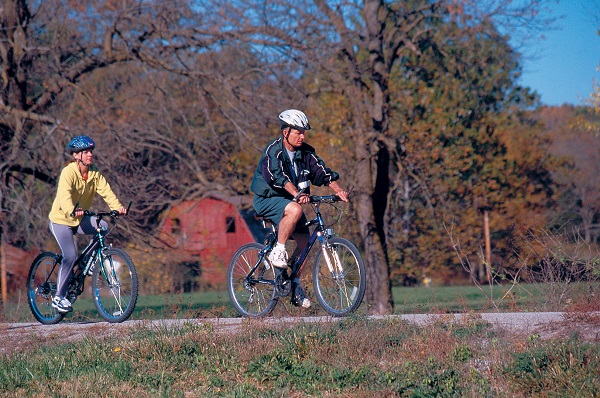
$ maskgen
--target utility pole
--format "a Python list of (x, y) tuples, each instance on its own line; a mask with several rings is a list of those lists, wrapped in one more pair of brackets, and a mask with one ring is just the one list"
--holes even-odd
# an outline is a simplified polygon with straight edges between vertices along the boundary
[(4, 313), (6, 312), (6, 308), (8, 299), (7, 284), (6, 246), (6, 241), (1, 225), (0, 227), (0, 282), (2, 294), (3, 312)]
[(484, 222), (484, 229), (485, 251), (486, 275), (488, 283), (491, 282), (491, 240), (490, 236), (489, 215), (489, 210), (485, 209), (483, 212)]
[(2, 308), (0, 314), (0, 320), (4, 320), (4, 315), (6, 312), (6, 308), (8, 299), (7, 282), (6, 247), (6, 240), (4, 232), (4, 215), (3, 206), (4, 202), (2, 189), (0, 187), (0, 288), (2, 296)]

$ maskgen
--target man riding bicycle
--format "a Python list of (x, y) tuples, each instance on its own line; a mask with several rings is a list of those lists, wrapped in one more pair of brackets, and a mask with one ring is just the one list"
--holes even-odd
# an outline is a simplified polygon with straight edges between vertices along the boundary
[[(288, 265), (288, 257), (285, 246), (286, 241), (292, 236), (297, 244), (292, 256), (298, 256), (308, 243), (309, 231), (306, 225), (307, 220), (300, 205), (309, 203), (309, 190), (299, 194), (299, 183), (306, 181), (318, 186), (328, 186), (343, 202), (348, 202), (348, 194), (337, 182), (339, 174), (327, 168), (324, 162), (316, 153), (313, 147), (304, 142), (306, 131), (311, 129), (308, 119), (304, 113), (298, 110), (290, 109), (282, 112), (279, 116), (281, 136), (268, 144), (264, 151), (253, 176), (251, 189), (254, 194), (253, 205), (259, 215), (270, 219), (278, 225), (277, 244), (268, 257), (272, 265), (280, 269), (286, 269)], [(292, 304), (308, 309), (311, 304), (299, 284), (299, 280), (293, 281)]]

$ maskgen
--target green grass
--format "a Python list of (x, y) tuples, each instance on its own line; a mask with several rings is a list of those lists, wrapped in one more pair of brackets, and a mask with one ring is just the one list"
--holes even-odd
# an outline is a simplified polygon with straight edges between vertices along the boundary
[[(319, 396), (365, 397), (379, 396), (426, 397), (465, 397), (600, 396), (600, 343), (587, 335), (576, 317), (566, 328), (568, 337), (543, 339), (538, 335), (516, 335), (496, 328), (476, 317), (468, 317), (454, 325), (440, 321), (421, 326), (399, 320), (376, 321), (357, 314), (333, 323), (272, 325), (260, 321), (243, 322), (238, 330), (217, 331), (212, 324), (172, 326), (134, 326), (110, 337), (88, 335), (81, 339), (62, 340), (54, 335), (23, 335), (29, 342), (21, 342), (18, 348), (0, 355), (0, 395), (9, 397), (32, 396), (107, 396), (174, 397), (197, 396), (240, 397)], [(393, 288), (394, 302), (398, 313), (489, 311), (497, 308), (518, 311), (557, 309), (565, 289), (569, 287), (568, 298), (589, 310), (598, 287), (584, 284), (564, 285), (519, 285), (512, 289), (496, 286), (490, 299), (488, 292), (471, 286)], [(140, 296), (133, 319), (217, 317), (234, 315), (226, 294), (218, 291), (195, 294)], [(99, 320), (91, 299), (83, 298), (75, 303), (75, 312), (65, 320)], [(25, 302), (14, 299), (8, 308), (9, 321), (34, 321)]]
[[(489, 288), (482, 290), (474, 286), (393, 287), (393, 296), (396, 314), (429, 313), (478, 312), (497, 311), (542, 311), (562, 309), (551, 303), (545, 302), (547, 293), (552, 287), (547, 285), (523, 285), (514, 286), (509, 292), (509, 287), (495, 286), (490, 299)], [(209, 291), (197, 293), (154, 295), (139, 295), (135, 310), (130, 319), (193, 318), (236, 317), (237, 313), (232, 307), (226, 292)], [(22, 293), (8, 303), (5, 316), (7, 322), (25, 322), (34, 321), (25, 299), (25, 294)], [(74, 305), (74, 312), (67, 316), (66, 321), (90, 321), (101, 320), (89, 295), (84, 294)], [(313, 309), (305, 314), (314, 315), (324, 314), (319, 309), (315, 299)], [(283, 301), (279, 302), (278, 308), (284, 306)]]
[(335, 323), (274, 326), (259, 322), (244, 323), (237, 331), (217, 332), (212, 325), (184, 325), (171, 328), (140, 326), (131, 329), (126, 336), (98, 340), (90, 336), (80, 340), (30, 345), (22, 352), (0, 355), (0, 390), (5, 397), (38, 396), (107, 396), (173, 397), (196, 396), (239, 397), (323, 396), (360, 397), (465, 397), (598, 396), (600, 392), (600, 346), (597, 341), (588, 342), (573, 335), (570, 339), (543, 340), (502, 334), (483, 321), (474, 319), (452, 326), (442, 323), (421, 327), (397, 320), (375, 321), (359, 317), (350, 317)]
[(393, 287), (394, 304), (396, 313), (440, 313), (478, 311), (479, 312), (501, 310), (517, 311), (522, 310), (531, 310), (540, 304), (543, 293), (548, 288), (541, 285), (531, 285), (524, 284), (513, 287), (496, 285), (490, 293), (489, 286), (482, 289), (472, 285), (464, 286), (400, 287)]

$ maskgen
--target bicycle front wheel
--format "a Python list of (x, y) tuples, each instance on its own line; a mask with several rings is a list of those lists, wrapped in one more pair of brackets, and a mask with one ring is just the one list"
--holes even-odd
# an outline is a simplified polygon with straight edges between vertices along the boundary
[(366, 288), (366, 279), (364, 263), (357, 248), (348, 240), (336, 237), (328, 240), (328, 246), (322, 246), (316, 257), (313, 269), (313, 283), (316, 297), (319, 303), (326, 312), (332, 316), (337, 317), (345, 316), (355, 311), (360, 305), (363, 299)]
[(96, 260), (92, 275), (92, 288), (95, 306), (102, 317), (107, 321), (113, 323), (119, 323), (127, 320), (133, 311), (137, 300), (138, 292), (138, 277), (133, 262), (127, 253), (121, 249), (116, 248), (102, 249), (102, 253), (100, 260)]
[(52, 307), (52, 300), (56, 293), (57, 289), (58, 271), (60, 267), (59, 258), (57, 254), (49, 252), (43, 252), (35, 258), (30, 268), (26, 285), (29, 305), (33, 315), (39, 322), (46, 325), (58, 323), (64, 318), (66, 314), (61, 313)]
[[(270, 314), (276, 305), (278, 300), (275, 294), (275, 271), (265, 258), (260, 258), (260, 252), (265, 246), (258, 243), (249, 243), (240, 247), (234, 254), (228, 268), (227, 277), (228, 292), (231, 301), (236, 310), (243, 316), (248, 317), (260, 317)], [(250, 273), (257, 263), (258, 265), (251, 276)]]

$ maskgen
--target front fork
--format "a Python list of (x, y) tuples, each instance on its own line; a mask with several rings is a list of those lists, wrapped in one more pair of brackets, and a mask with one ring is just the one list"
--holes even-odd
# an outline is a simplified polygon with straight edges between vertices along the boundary
[(321, 251), (324, 258), (329, 271), (334, 278), (334, 279), (343, 278), (344, 276), (344, 272), (337, 250), (334, 249), (332, 245), (330, 245), (328, 239), (324, 236), (319, 236), (321, 244)]

